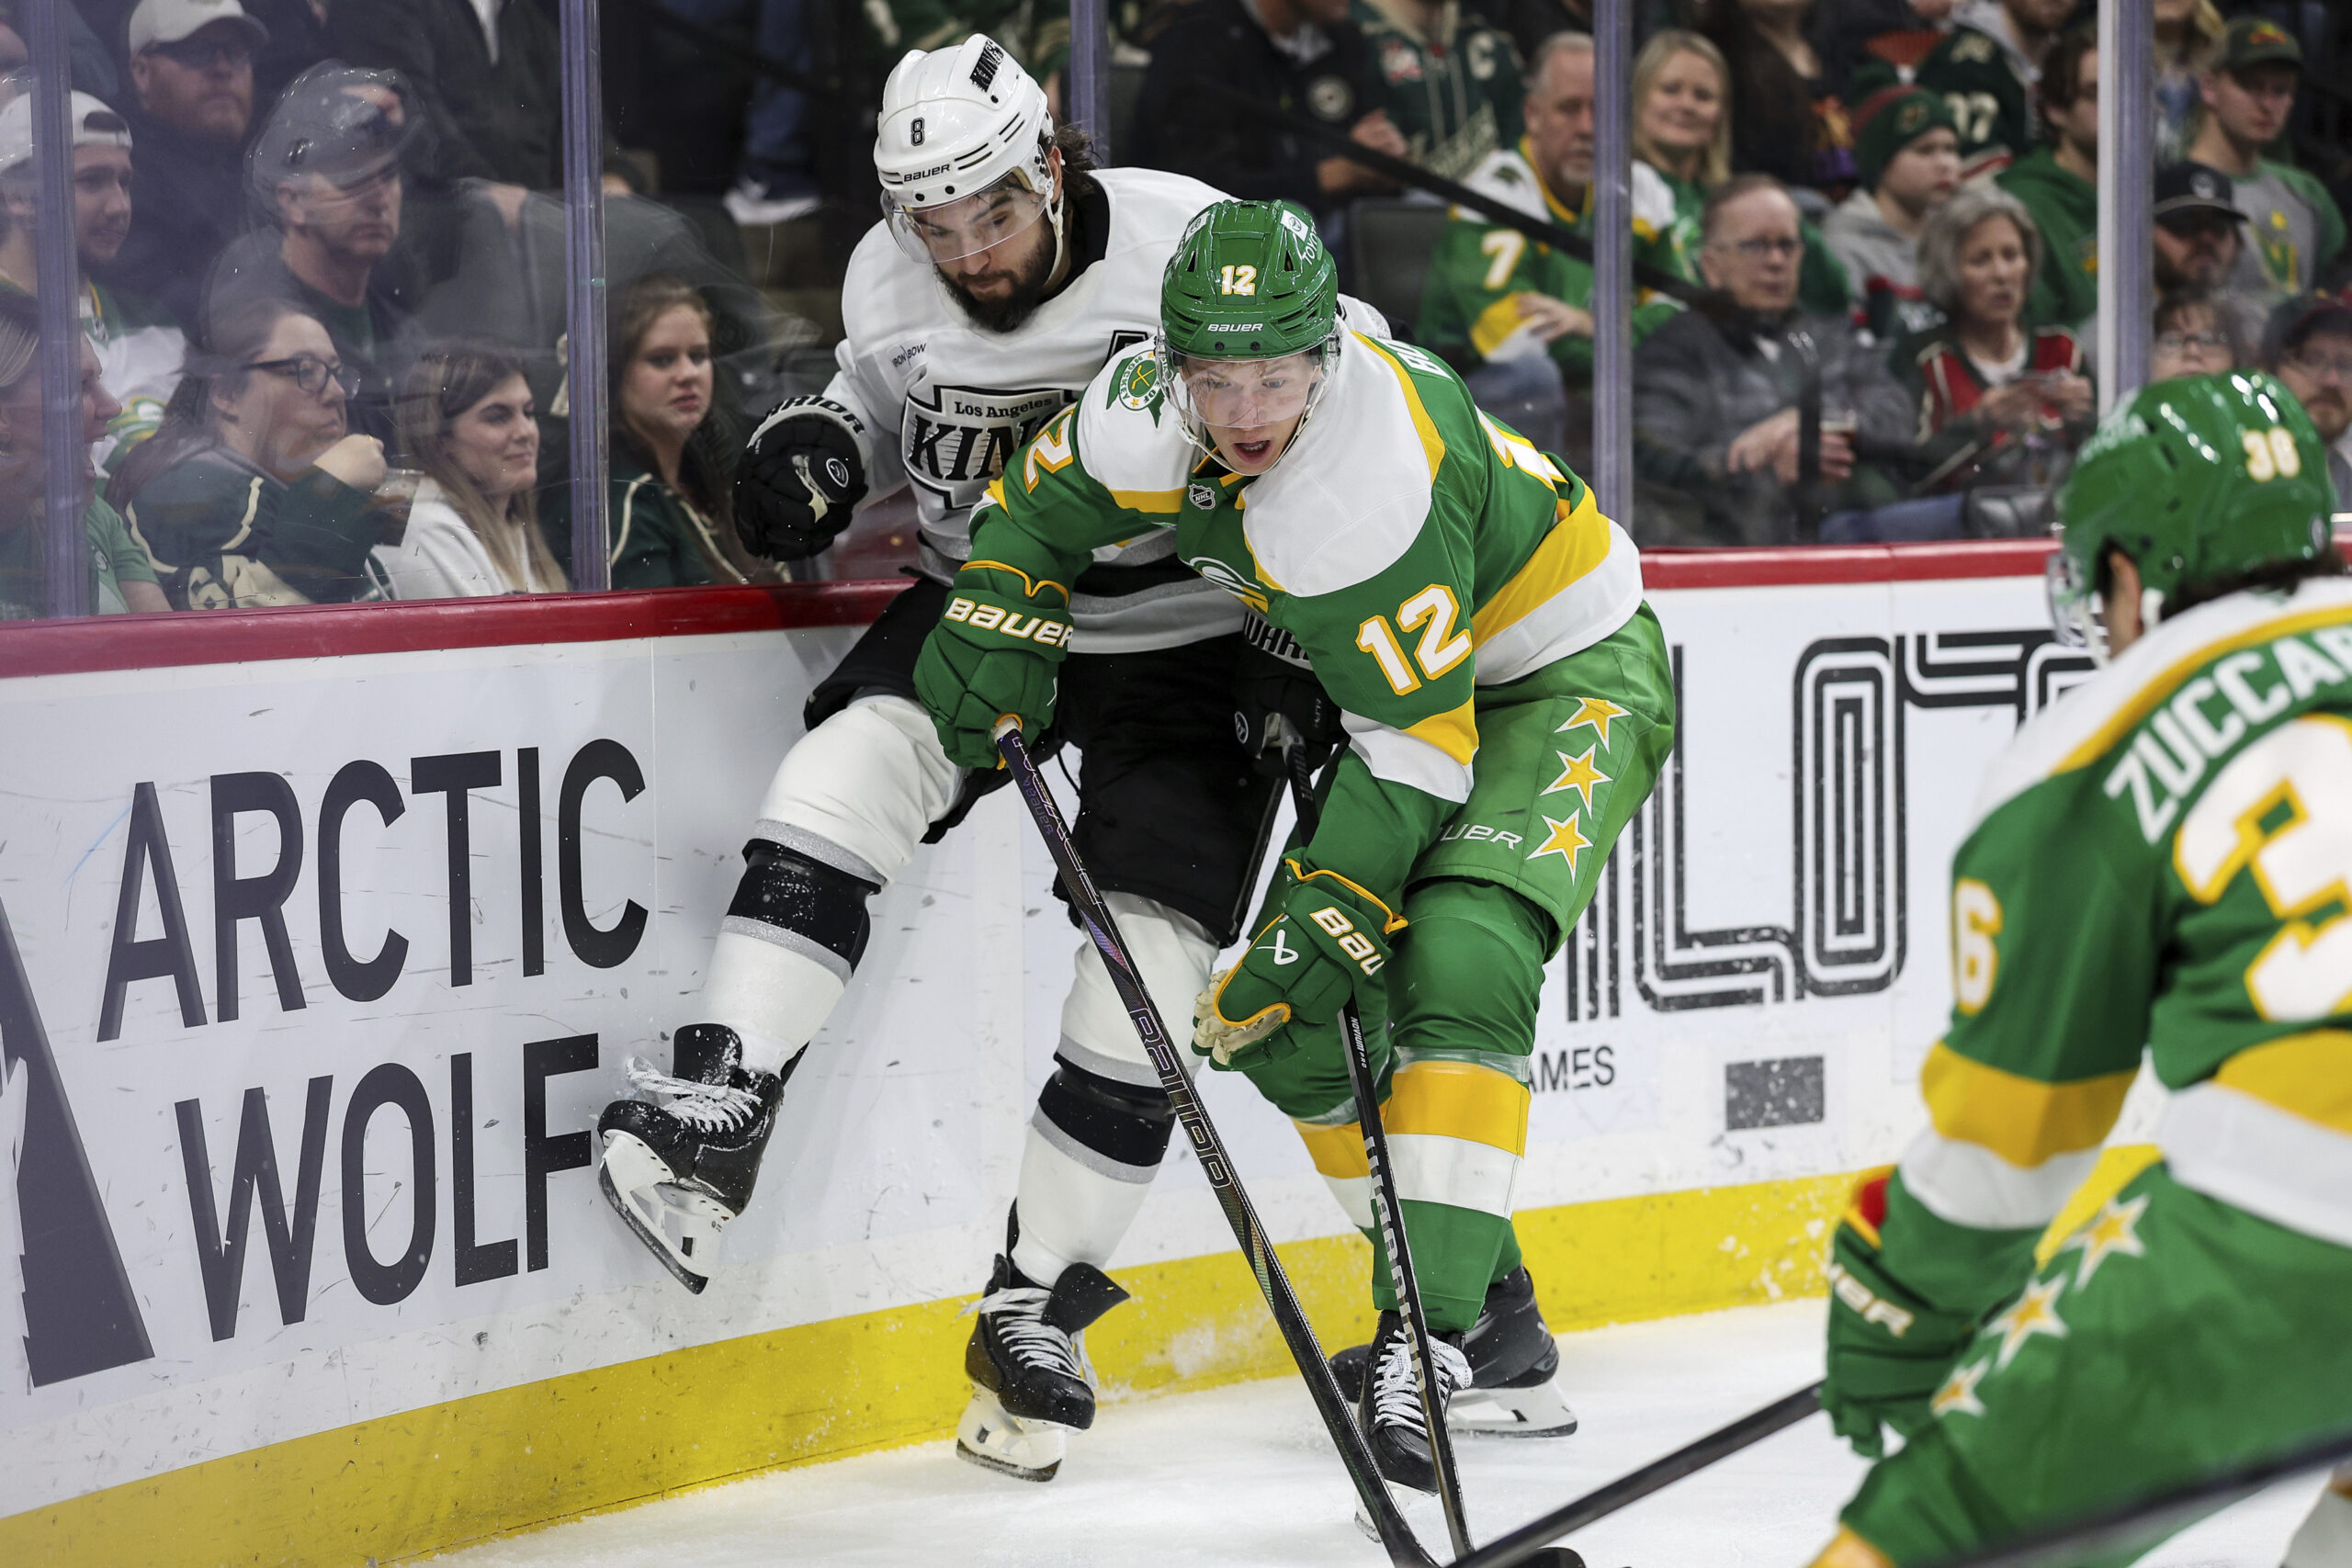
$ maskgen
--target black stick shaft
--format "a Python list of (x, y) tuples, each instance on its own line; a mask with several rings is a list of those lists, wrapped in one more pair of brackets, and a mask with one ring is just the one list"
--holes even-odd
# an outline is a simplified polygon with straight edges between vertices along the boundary
[[(1343, 1055), (1363, 1139), (1376, 1215), (1419, 1387), (1423, 1419), (1452, 1546), (1457, 1557), (1472, 1551), (1454, 1458), (1434, 1380), (1428, 1322), (1411, 1258), (1360, 1009), (1351, 997), (1342, 1008)], [(1285, 742), (1283, 752), (1302, 841), (1311, 837), (1320, 815), (1304, 745), (1295, 738)]]
[(1821, 1383), (1816, 1382), (1788, 1395), (1656, 1461), (1567, 1504), (1458, 1559), (1452, 1568), (1504, 1568), (1529, 1562), (1546, 1543), (1613, 1513), (1800, 1421), (1818, 1410)]
[(1163, 1089), (1211, 1185), (1350, 1476), (1393, 1562), (1402, 1568), (1436, 1568), (1390, 1496), (1270, 1240), (1234, 1172), (1224, 1145), (1202, 1105), (1107, 907), (1091, 883), (1059, 811), (1029, 757), (1016, 728), (1008, 723), (997, 739), (997, 746), (1140, 1039)]

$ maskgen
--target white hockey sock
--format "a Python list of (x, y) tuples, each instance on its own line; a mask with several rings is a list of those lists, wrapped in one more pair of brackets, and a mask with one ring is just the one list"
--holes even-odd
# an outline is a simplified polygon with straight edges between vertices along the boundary
[[(1143, 1164), (1132, 1145), (1139, 1121), (1105, 1111), (1069, 1128), (1056, 1122), (1052, 1091), (1042, 1098), (1027, 1135), (1017, 1196), (1020, 1234), (1012, 1260), (1031, 1280), (1050, 1287), (1069, 1264), (1081, 1261), (1103, 1268), (1136, 1217), (1158, 1167), (1157, 1156)], [(1193, 998), (1204, 985), (1216, 948), (1192, 920), (1148, 899), (1120, 892), (1105, 896), (1144, 981), (1188, 1068), (1193, 1058), (1185, 1045)], [(1159, 1080), (1091, 941), (1079, 949), (1073, 986), (1064, 1004), (1058, 1057), (1095, 1077), (1140, 1089), (1157, 1089)]]
[[(872, 886), (887, 886), (952, 798), (957, 779), (926, 713), (905, 698), (885, 695), (859, 699), (808, 734), (787, 752), (767, 792), (750, 836), (771, 841)], [(746, 1069), (778, 1073), (824, 1023), (852, 976), (848, 962), (823, 941), (765, 920), (729, 916), (717, 938), (697, 1017), (732, 1029), (742, 1041)]]

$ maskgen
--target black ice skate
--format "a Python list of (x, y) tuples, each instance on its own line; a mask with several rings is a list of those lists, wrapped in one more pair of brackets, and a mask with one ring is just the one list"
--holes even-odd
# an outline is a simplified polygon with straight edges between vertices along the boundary
[[(1358, 1421), (1381, 1474), (1394, 1485), (1434, 1495), (1437, 1485), (1409, 1337), (1397, 1312), (1384, 1311), (1370, 1348), (1366, 1377), (1358, 1402)], [(1463, 1335), (1430, 1332), (1430, 1348), (1440, 1411), (1446, 1411), (1455, 1392), (1471, 1382), (1471, 1367), (1460, 1346)]]
[[(1537, 1307), (1531, 1278), (1523, 1266), (1488, 1288), (1479, 1317), (1464, 1337), (1463, 1347), (1472, 1369), (1473, 1385), (1459, 1392), (1449, 1409), (1448, 1428), (1455, 1434), (1535, 1438), (1566, 1436), (1576, 1432), (1578, 1420), (1557, 1386), (1559, 1354)], [(1331, 1371), (1344, 1396), (1359, 1399), (1371, 1347), (1356, 1345), (1335, 1353), (1330, 1359)]]
[(679, 1031), (673, 1050), (679, 1075), (664, 1075), (642, 1060), (632, 1058), (627, 1067), (632, 1089), (643, 1097), (613, 1101), (598, 1120), (604, 1153), (598, 1180), (606, 1199), (659, 1260), (689, 1292), (702, 1292), (716, 1264), (719, 1232), (747, 1206), (775, 1121), (786, 1075), (747, 1072), (741, 1065), (741, 1044), (731, 1029), (699, 1023)]
[(1083, 1263), (1070, 1264), (1051, 1290), (1033, 1284), (1003, 1256), (998, 1257), (986, 1295), (967, 1311), (979, 1315), (967, 1349), (966, 1366), (974, 1386), (973, 1397), (958, 1426), (957, 1455), (967, 1461), (1026, 1481), (1052, 1480), (1065, 1451), (1067, 1431), (1089, 1428), (1095, 1415), (1094, 1376), (1082, 1342), (1085, 1328), (1129, 1294), (1098, 1269)]

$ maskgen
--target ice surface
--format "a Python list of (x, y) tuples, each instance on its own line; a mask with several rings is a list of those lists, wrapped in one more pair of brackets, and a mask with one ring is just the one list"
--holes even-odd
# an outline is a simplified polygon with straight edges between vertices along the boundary
[[(774, 1564), (956, 1565), (960, 1568), (1075, 1568), (1124, 1564), (1376, 1568), (1384, 1555), (1350, 1523), (1354, 1498), (1300, 1382), (1290, 1378), (1104, 1407), (1092, 1432), (1075, 1436), (1059, 1477), (1045, 1485), (1011, 1481), (956, 1460), (951, 1440), (780, 1472), (439, 1557), (450, 1568), (746, 1568)], [(1818, 1377), (1823, 1303), (1803, 1302), (1610, 1328), (1562, 1338), (1564, 1368), (1583, 1429), (1563, 1440), (1464, 1439), (1459, 1446), (1474, 1539), (1487, 1539)], [(1802, 1568), (1829, 1536), (1835, 1513), (1864, 1470), (1815, 1417), (1578, 1533), (1569, 1540), (1595, 1568)], [(2202, 1523), (2143, 1561), (2145, 1568), (2274, 1568), (2320, 1483), (2284, 1485)], [(1443, 1522), (1432, 1505), (1412, 1517), (1432, 1556), (1446, 1557)]]

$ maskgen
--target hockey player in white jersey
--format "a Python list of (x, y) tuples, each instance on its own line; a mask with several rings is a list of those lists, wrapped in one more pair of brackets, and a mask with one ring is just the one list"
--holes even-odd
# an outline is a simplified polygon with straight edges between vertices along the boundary
[[(744, 874), (718, 935), (695, 1021), (677, 1031), (671, 1074), (631, 1063), (636, 1098), (615, 1102), (601, 1120), (603, 1187), (616, 1208), (684, 1285), (703, 1289), (721, 1230), (748, 1202), (787, 1079), (849, 981), (867, 942), (867, 900), (998, 779), (950, 764), (912, 686), (913, 661), (967, 552), (967, 513), (1005, 460), (1120, 352), (1156, 332), (1160, 274), (1190, 219), (1221, 194), (1193, 180), (1151, 170), (1091, 168), (1081, 133), (1054, 127), (1041, 89), (995, 42), (978, 35), (954, 50), (909, 53), (885, 83), (875, 153), (886, 215), (854, 251), (842, 291), (846, 335), (826, 393), (785, 403), (752, 435), (735, 500), (747, 544), (763, 555), (802, 559), (826, 547), (863, 498), (913, 485), (923, 538), (922, 576), (890, 604), (808, 702), (808, 733), (786, 755), (752, 823)], [(1240, 606), (1174, 558), (1169, 535), (1106, 551), (1071, 585), (1074, 623), (1057, 736), (1084, 751), (1077, 838), (1166, 1016), (1184, 1016), (1219, 947), (1235, 937), (1273, 808), (1276, 782), (1258, 772), (1234, 734)], [(1090, 1425), (1095, 1404), (1081, 1331), (1125, 1295), (1102, 1270), (1139, 1207), (1167, 1145), (1172, 1113), (1097, 955), (1081, 943), (1052, 1077), (1031, 1122), (1005, 1253), (996, 1259), (966, 1359), (976, 1392), (958, 1435), (966, 1457), (1029, 1479), (1051, 1478), (1069, 1430)]]

